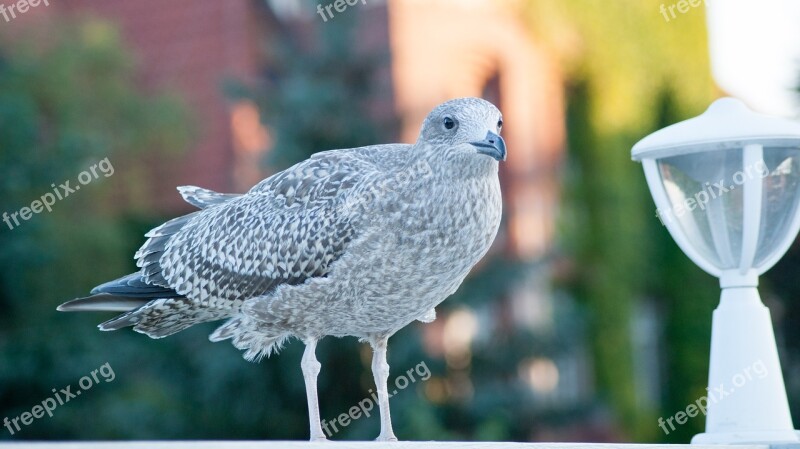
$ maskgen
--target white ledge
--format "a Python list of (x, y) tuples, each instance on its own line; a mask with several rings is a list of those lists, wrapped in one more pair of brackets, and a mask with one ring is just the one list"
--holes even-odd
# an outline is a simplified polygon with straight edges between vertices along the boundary
[[(769, 449), (770, 445), (699, 445), (605, 444), (583, 443), (526, 443), (504, 442), (443, 442), (421, 441), (384, 442), (336, 441), (311, 442), (303, 441), (156, 441), (114, 442), (36, 442), (0, 443), (0, 448), (19, 449), (29, 448), (34, 449), (181, 449), (352, 449), (503, 449)], [(774, 448), (791, 446), (771, 446)]]

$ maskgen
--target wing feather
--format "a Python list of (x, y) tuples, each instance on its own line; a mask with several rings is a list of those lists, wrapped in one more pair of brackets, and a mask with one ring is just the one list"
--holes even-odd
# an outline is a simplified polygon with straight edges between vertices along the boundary
[(237, 310), (244, 300), (262, 295), (282, 284), (299, 284), (312, 277), (326, 276), (330, 266), (343, 252), (356, 233), (346, 202), (362, 185), (361, 181), (376, 169), (373, 164), (354, 151), (333, 151), (317, 155), (263, 181), (244, 195), (228, 198), (222, 202), (207, 205), (204, 209), (168, 222), (148, 233), (149, 240), (137, 253), (137, 265), (141, 267), (145, 280), (158, 285), (160, 281), (197, 305), (210, 308)]

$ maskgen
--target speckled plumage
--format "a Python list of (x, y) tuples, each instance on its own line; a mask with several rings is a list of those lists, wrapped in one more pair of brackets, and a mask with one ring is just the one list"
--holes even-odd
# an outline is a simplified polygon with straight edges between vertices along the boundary
[[(272, 353), (285, 339), (295, 336), (307, 343), (326, 336), (354, 336), (374, 343), (383, 341), (413, 320), (433, 321), (435, 306), (453, 293), (491, 245), (500, 223), (502, 206), (497, 155), (482, 154), (475, 142), (499, 133), (500, 112), (485, 100), (471, 98), (448, 101), (431, 112), (415, 145), (392, 144), (323, 152), (261, 182), (243, 195), (221, 194), (193, 186), (178, 189), (185, 199), (202, 210), (170, 221), (146, 233), (148, 239), (135, 255), (139, 272), (97, 287), (92, 297), (65, 304), (61, 310), (109, 309), (130, 311), (100, 326), (105, 331), (128, 326), (157, 339), (200, 322), (229, 319), (210, 336), (212, 341), (231, 339), (250, 361)], [(136, 308), (117, 304), (119, 298), (140, 300)], [(441, 123), (448, 118), (456, 122), (452, 130)], [(499, 147), (493, 139), (481, 147)]]

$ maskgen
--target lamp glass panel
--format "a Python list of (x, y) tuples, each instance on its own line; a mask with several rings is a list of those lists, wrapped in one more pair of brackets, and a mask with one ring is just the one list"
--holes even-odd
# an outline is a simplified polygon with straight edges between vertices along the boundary
[(779, 245), (787, 236), (795, 216), (798, 212), (798, 202), (800, 202), (800, 148), (768, 148), (763, 150), (763, 159), (753, 171), (755, 176), (763, 178), (762, 207), (758, 245), (756, 253), (754, 267), (758, 267), (772, 257), (775, 251), (780, 250)]
[(742, 148), (703, 152), (669, 157), (658, 160), (659, 171), (669, 202), (667, 210), (659, 210), (661, 221), (670, 220), (672, 232), (682, 232), (688, 242), (707, 262), (721, 270), (737, 268), (741, 257), (743, 216), (743, 155)]

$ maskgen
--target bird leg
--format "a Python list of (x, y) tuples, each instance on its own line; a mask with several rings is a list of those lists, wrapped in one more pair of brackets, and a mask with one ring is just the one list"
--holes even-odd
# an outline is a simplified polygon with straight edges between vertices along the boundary
[(316, 359), (315, 352), (317, 339), (308, 339), (304, 341), (306, 347), (301, 362), (301, 366), (303, 373), (306, 388), (308, 405), (310, 432), (310, 441), (320, 441), (327, 439), (321, 428), (317, 391), (317, 377), (321, 369), (321, 363)]
[(387, 353), (388, 335), (371, 339), (370, 343), (373, 349), (372, 369), (378, 395), (379, 408), (381, 421), (380, 434), (377, 441), (398, 441), (392, 429), (389, 402), (388, 386), (389, 366), (387, 362)]

